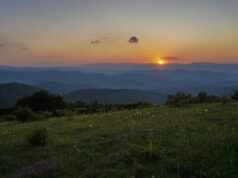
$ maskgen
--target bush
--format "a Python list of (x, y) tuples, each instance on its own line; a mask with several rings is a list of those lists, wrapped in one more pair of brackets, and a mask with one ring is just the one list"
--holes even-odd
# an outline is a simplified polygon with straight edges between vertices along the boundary
[(58, 109), (54, 112), (53, 116), (58, 117), (62, 117), (67, 116), (70, 111), (66, 109)]
[(67, 116), (68, 120), (72, 120), (74, 116), (74, 112), (72, 111), (68, 111)]
[(76, 108), (75, 110), (75, 114), (80, 114), (78, 115), (83, 114), (87, 114), (88, 112), (87, 108), (85, 107), (81, 107), (83, 108)]
[(178, 92), (174, 95), (168, 95), (167, 98), (168, 96), (167, 100), (166, 105), (179, 106), (186, 106), (192, 103), (193, 102), (191, 94), (186, 94), (182, 92), (178, 91), (180, 92)]
[(43, 111), (45, 112), (40, 112), (40, 116), (43, 118), (47, 119), (51, 117), (52, 117), (52, 113), (47, 111)]
[(2, 116), (2, 120), (7, 121), (12, 121), (16, 120), (16, 116), (11, 114), (6, 115)]
[(200, 92), (197, 97), (198, 98), (200, 103), (204, 103), (208, 101), (207, 100), (208, 96), (206, 92)]
[(86, 106), (86, 105), (87, 104), (82, 101), (78, 101), (73, 104), (75, 108), (82, 108)]
[(30, 121), (39, 120), (39, 116), (38, 118), (37, 116), (30, 108), (24, 107), (25, 108), (19, 107), (15, 112), (16, 119), (21, 122), (25, 122)]
[(153, 106), (151, 103), (143, 101), (139, 101), (141, 102), (138, 102), (134, 104), (135, 106), (135, 108), (148, 108)]
[(96, 113), (104, 111), (103, 110), (103, 105), (96, 101), (95, 101), (91, 102), (91, 103), (87, 105), (87, 109), (88, 113)]
[(35, 129), (29, 136), (28, 139), (29, 144), (31, 144), (33, 146), (42, 146), (46, 145), (46, 144), (48, 140), (48, 133), (46, 128), (39, 128)]
[(104, 107), (104, 111), (106, 112), (113, 111), (117, 111), (118, 110), (118, 106), (116, 105), (110, 104), (106, 104)]
[(225, 96), (221, 96), (220, 99), (220, 101), (224, 104), (226, 104), (230, 102), (232, 100), (230, 98), (224, 95)]
[(238, 101), (238, 88), (233, 94), (231, 97), (232, 100)]

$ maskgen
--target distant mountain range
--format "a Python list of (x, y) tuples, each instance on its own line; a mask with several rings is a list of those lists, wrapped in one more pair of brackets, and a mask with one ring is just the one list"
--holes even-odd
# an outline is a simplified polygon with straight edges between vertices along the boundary
[[(36, 86), (50, 91), (59, 93), (68, 92), (73, 90), (93, 88), (123, 89), (151, 90), (169, 94), (180, 90), (194, 94), (201, 90), (207, 91), (211, 94), (227, 94), (228, 89), (232, 90), (238, 86), (238, 73), (232, 72), (223, 72), (201, 71), (173, 70), (172, 71), (166, 70), (146, 70), (128, 71), (123, 73), (117, 74), (88, 73), (77, 71), (58, 71), (54, 70), (46, 71), (38, 71), (34, 72), (30, 71), (0, 71), (0, 83), (18, 82)], [(227, 88), (226, 90), (222, 90), (222, 88)], [(219, 91), (216, 89), (219, 88)]]
[(0, 66), (1, 71), (5, 70), (16, 71), (30, 71), (34, 72), (39, 71), (47, 71), (51, 70), (64, 71), (77, 71), (93, 73), (104, 73), (108, 74), (119, 73), (128, 71), (143, 70), (180, 70), (199, 71), (203, 71), (224, 72), (228, 71), (231, 72), (238, 72), (238, 63), (225, 63), (221, 64), (215, 63), (201, 62), (199, 63), (191, 63), (187, 64), (173, 63), (163, 64), (165, 65), (160, 65), (152, 63), (148, 64), (126, 63), (99, 63), (83, 65), (75, 66), (61, 67), (63, 66), (47, 67), (38, 67), (34, 66), (26, 67)]
[[(229, 95), (238, 88), (238, 64), (223, 64), (201, 63), (195, 63), (191, 64), (169, 64), (161, 66), (154, 64), (93, 64), (76, 67), (22, 67), (0, 66), (0, 83), (10, 83), (14, 82), (26, 84), (33, 86), (38, 89), (45, 89), (52, 92), (66, 95), (69, 100), (73, 100), (72, 91), (80, 90), (80, 93), (74, 92), (76, 98), (88, 100), (80, 94), (86, 90), (90, 95), (84, 95), (91, 100), (98, 99), (106, 103), (110, 101), (114, 102), (113, 98), (101, 100), (107, 92), (109, 96), (116, 95), (116, 91), (121, 93), (123, 90), (105, 90), (106, 89), (124, 89), (124, 91), (138, 91), (149, 92), (148, 98), (156, 93), (162, 93), (165, 95), (174, 93), (178, 91), (182, 91), (196, 95), (201, 91), (205, 91), (209, 94), (218, 95)], [(94, 95), (94, 88), (102, 96)], [(133, 97), (133, 92), (129, 93), (132, 97), (130, 101), (134, 101)], [(131, 97), (128, 95), (122, 95), (121, 96)], [(122, 102), (130, 100), (123, 99)], [(154, 100), (149, 100), (154, 103)]]
[(238, 63), (219, 64), (215, 63), (199, 62), (201, 63), (178, 64), (180, 63), (170, 63), (161, 65), (155, 64), (143, 64), (123, 63), (104, 63), (90, 64), (82, 66), (81, 65), (81, 70), (82, 72), (84, 68), (85, 70), (83, 71), (89, 71), (104, 72), (102, 71), (113, 72), (139, 70), (180, 70), (199, 71), (203, 71), (224, 72), (228, 71), (233, 72), (238, 72)]
[[(68, 101), (73, 102), (80, 100), (86, 102), (91, 102), (96, 100), (103, 104), (112, 104), (116, 103), (121, 104), (125, 104), (134, 103), (140, 101), (145, 101), (149, 102), (153, 104), (163, 104), (166, 99), (166, 95), (162, 94), (158, 92), (138, 90), (126, 89), (85, 89), (81, 90), (78, 90), (67, 93), (61, 94), (64, 99)], [(5, 107), (9, 107), (14, 106), (18, 98), (25, 96), (30, 95), (42, 89), (40, 88), (29, 85), (17, 83), (6, 83), (4, 84), (0, 84), (0, 108)], [(65, 87), (64, 85), (61, 86)]]

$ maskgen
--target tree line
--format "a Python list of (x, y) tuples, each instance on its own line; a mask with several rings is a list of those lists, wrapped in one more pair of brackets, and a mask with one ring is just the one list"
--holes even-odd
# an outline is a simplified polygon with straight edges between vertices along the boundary
[(213, 103), (220, 102), (224, 104), (225, 104), (232, 101), (238, 101), (238, 88), (231, 96), (223, 95), (224, 96), (219, 96), (209, 95), (205, 92), (201, 92), (196, 96), (192, 96), (191, 94), (187, 94), (183, 92), (180, 91), (173, 95), (168, 95), (167, 98), (165, 105), (178, 106), (176, 107), (183, 106), (187, 106), (192, 104), (207, 103)]
[[(18, 99), (15, 107), (3, 109), (0, 109), (0, 115), (3, 120), (17, 120), (22, 122), (39, 120), (43, 120), (52, 117), (60, 117), (67, 116), (71, 119), (73, 115), (87, 114), (91, 114), (103, 112), (117, 111), (144, 108), (152, 107), (153, 105), (151, 103), (143, 101), (135, 103), (129, 104), (101, 104), (96, 101), (90, 103), (86, 103), (81, 101), (74, 102), (76, 103), (66, 102), (59, 94), (53, 94), (44, 90), (40, 90), (42, 91), (37, 92), (32, 95), (23, 97)], [(233, 95), (229, 96), (219, 96), (209, 95), (205, 92), (200, 92), (197, 96), (193, 96), (180, 91), (175, 94), (167, 96), (167, 100), (165, 104), (171, 106), (176, 107), (187, 106), (192, 104), (221, 102), (221, 103), (225, 104), (231, 101), (238, 101), (238, 88)]]
[(151, 107), (153, 106), (151, 103), (143, 101), (130, 104), (100, 104), (99, 102), (95, 101), (88, 103), (82, 101), (78, 101), (74, 103), (66, 102), (63, 97), (57, 94), (53, 94), (44, 90), (40, 90), (42, 91), (37, 92), (32, 95), (23, 97), (18, 99), (15, 107), (3, 109), (0, 109), (0, 116), (4, 116), (4, 120), (18, 120), (24, 122), (28, 121), (41, 120), (46, 119), (50, 117), (59, 117), (66, 116), (70, 117), (74, 115), (87, 114), (92, 114), (96, 113), (114, 111), (129, 110), (134, 109)]

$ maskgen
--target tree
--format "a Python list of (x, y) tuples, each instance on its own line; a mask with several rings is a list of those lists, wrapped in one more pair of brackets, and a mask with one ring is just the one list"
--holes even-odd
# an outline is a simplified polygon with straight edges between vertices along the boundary
[(232, 100), (238, 101), (238, 89), (236, 89), (236, 90), (231, 97)]
[(67, 104), (60, 95), (52, 94), (47, 91), (42, 90), (42, 91), (37, 92), (30, 96), (26, 96), (21, 98), (17, 101), (17, 106), (28, 107), (32, 109), (34, 111), (54, 111), (57, 109), (63, 109), (67, 107)]
[(198, 98), (200, 103), (203, 103), (207, 101), (207, 97), (208, 97), (207, 93), (202, 91), (202, 92), (199, 93), (197, 97)]
[(180, 92), (178, 92), (174, 95), (169, 95), (167, 96), (167, 100), (166, 105), (180, 106), (184, 106), (190, 104), (192, 100), (192, 98), (191, 94), (187, 94), (179, 91)]
[(97, 101), (95, 101), (91, 102), (88, 106), (87, 104), (87, 109), (89, 113), (94, 113), (101, 112), (103, 108), (102, 107), (104, 106)]
[(82, 101), (78, 100), (78, 101), (74, 103), (74, 107), (79, 108), (84, 108), (86, 105), (87, 104)]

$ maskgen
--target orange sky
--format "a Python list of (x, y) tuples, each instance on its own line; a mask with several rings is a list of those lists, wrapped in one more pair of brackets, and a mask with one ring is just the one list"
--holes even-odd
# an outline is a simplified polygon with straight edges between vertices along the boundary
[[(238, 24), (237, 20), (238, 12), (238, 0), (199, 1), (191, 0), (172, 1), (160, 0), (156, 1), (152, 0), (145, 1), (141, 0), (122, 0), (118, 1), (110, 0), (89, 0), (85, 1), (81, 0), (54, 0), (48, 1), (44, 0), (40, 1), (18, 0), (2, 0), (0, 8), (0, 65), (77, 65), (89, 63), (110, 62), (115, 63), (119, 62), (136, 63), (155, 63), (159, 57), (170, 63), (213, 62), (221, 63), (232, 62), (238, 62)], [(139, 42), (130, 43), (129, 40), (133, 36), (137, 38)]]

